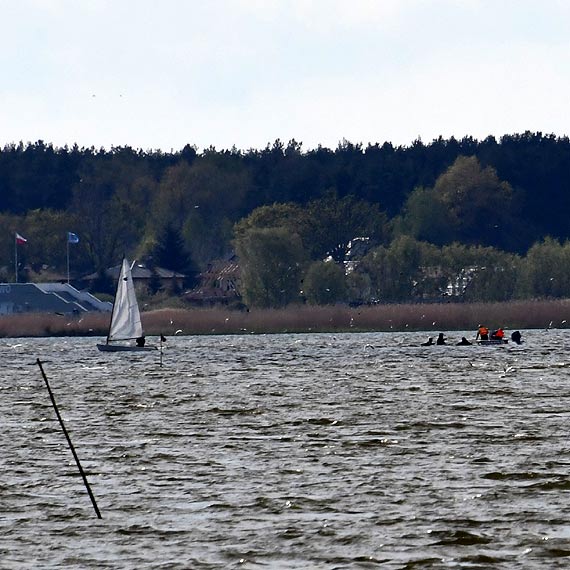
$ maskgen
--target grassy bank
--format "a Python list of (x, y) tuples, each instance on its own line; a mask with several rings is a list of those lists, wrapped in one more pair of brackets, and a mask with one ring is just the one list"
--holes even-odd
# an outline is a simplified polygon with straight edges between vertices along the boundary
[[(570, 323), (570, 300), (551, 301), (521, 301), (504, 303), (450, 304), (415, 304), (381, 305), (350, 308), (345, 306), (323, 307), (301, 306), (278, 310), (252, 310), (248, 312), (240, 312), (221, 309), (164, 309), (142, 313), (146, 335), (234, 334), (298, 332), (385, 331), (430, 331), (475, 330), (479, 322), (491, 327), (504, 326), (507, 330), (549, 327), (564, 328)], [(79, 336), (105, 336), (110, 316), (92, 313), (76, 318), (52, 314), (29, 314), (0, 316), (0, 337)]]

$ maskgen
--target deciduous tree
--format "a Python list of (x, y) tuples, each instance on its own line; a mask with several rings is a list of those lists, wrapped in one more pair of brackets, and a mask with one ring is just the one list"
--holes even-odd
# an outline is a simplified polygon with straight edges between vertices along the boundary
[(242, 293), (246, 304), (258, 307), (282, 307), (300, 300), (300, 295), (301, 278), (306, 260), (306, 255), (299, 236), (291, 233), (285, 228), (254, 228), (241, 235), (236, 241), (236, 248), (240, 261), (242, 288)]
[(346, 301), (348, 292), (347, 283), (344, 267), (340, 264), (336, 263), (332, 261), (315, 261), (309, 267), (305, 275), (303, 285), (304, 296), (309, 304), (320, 305), (328, 305)]

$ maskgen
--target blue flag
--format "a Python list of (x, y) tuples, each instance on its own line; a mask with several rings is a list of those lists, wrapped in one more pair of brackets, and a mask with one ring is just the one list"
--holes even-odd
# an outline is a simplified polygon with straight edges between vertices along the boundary
[(68, 243), (74, 244), (79, 243), (79, 238), (77, 234), (70, 232), (68, 232)]

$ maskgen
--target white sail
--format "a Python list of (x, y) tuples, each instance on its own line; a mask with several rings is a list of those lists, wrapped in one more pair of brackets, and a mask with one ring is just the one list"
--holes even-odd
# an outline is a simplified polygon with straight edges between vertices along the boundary
[(108, 342), (122, 340), (139, 338), (143, 335), (140, 313), (137, 301), (131, 272), (131, 268), (126, 258), (124, 258), (122, 264), (116, 294), (108, 337)]

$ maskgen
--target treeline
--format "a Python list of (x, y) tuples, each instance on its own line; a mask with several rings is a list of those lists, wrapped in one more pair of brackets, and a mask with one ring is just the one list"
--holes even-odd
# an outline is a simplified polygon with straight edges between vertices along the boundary
[[(570, 297), (570, 243), (547, 238), (535, 244), (523, 255), (489, 246), (456, 243), (439, 246), (396, 231), (387, 231), (392, 225), (380, 211), (365, 208), (365, 203), (346, 198), (340, 201), (332, 199), (312, 202), (305, 207), (277, 205), (259, 208), (235, 226), (235, 242), (242, 269), (242, 292), (246, 304), (259, 307), (279, 307), (301, 302), (317, 305), (341, 303), (360, 304), (446, 301), (489, 302), (519, 299)], [(354, 239), (348, 228), (360, 230), (363, 237)]]
[[(22, 264), (38, 268), (48, 266), (65, 270), (67, 230), (78, 234), (81, 241), (70, 249), (72, 269), (78, 274), (100, 270), (118, 261), (123, 252), (191, 275), (233, 249), (239, 252), (247, 295), (252, 303), (274, 306), (311, 289), (321, 272), (346, 272), (350, 245), (356, 237), (368, 238), (366, 259), (349, 267), (350, 281), (340, 286), (345, 299), (355, 298), (353, 280), (371, 281), (369, 299), (398, 300), (433, 297), (453, 273), (489, 266), (490, 262), (473, 260), (474, 253), (507, 258), (518, 283), (516, 291), (501, 287), (513, 295), (561, 295), (564, 287), (523, 287), (522, 265), (529, 262), (534, 247), (564, 248), (570, 233), (570, 144), (568, 138), (529, 132), (478, 141), (469, 137), (460, 140), (439, 138), (426, 145), (419, 140), (409, 146), (359, 145), (344, 141), (335, 149), (319, 148), (303, 152), (301, 143), (276, 141), (262, 150), (218, 150), (210, 148), (198, 153), (190, 144), (178, 152), (141, 151), (127, 147), (104, 149), (70, 147), (57, 148), (45, 143), (9, 145), (0, 150), (0, 233), (5, 236), (0, 245), (1, 279), (13, 279), (14, 231), (26, 236), (28, 243), (18, 251)], [(416, 273), (397, 270), (401, 283), (389, 285), (389, 262), (404, 243), (420, 244), (432, 257), (441, 252), (439, 261), (416, 256)], [(272, 264), (288, 258), (296, 263), (285, 268), (298, 280), (266, 283), (262, 274), (277, 275)], [(464, 258), (445, 265), (453, 248), (462, 250)], [(477, 279), (473, 278), (468, 288), (473, 296)], [(334, 264), (321, 265), (326, 257)], [(411, 291), (407, 283), (416, 283)]]

